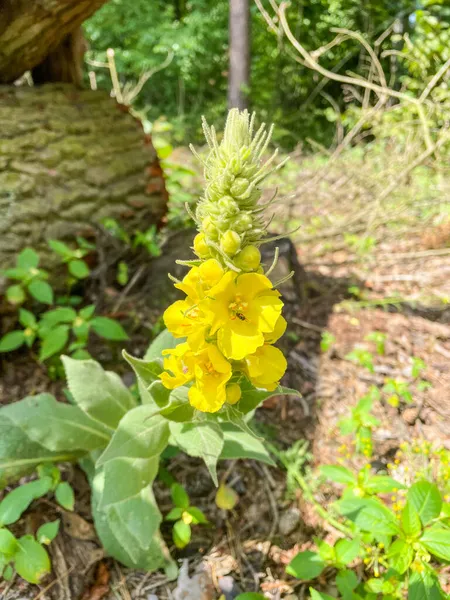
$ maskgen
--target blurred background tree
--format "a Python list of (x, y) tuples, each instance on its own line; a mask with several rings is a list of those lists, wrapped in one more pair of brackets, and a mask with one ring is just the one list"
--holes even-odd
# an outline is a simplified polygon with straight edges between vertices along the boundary
[[(92, 61), (105, 61), (107, 48), (114, 48), (118, 73), (121, 81), (137, 81), (142, 73), (160, 64), (170, 51), (175, 56), (169, 66), (155, 74), (144, 86), (137, 100), (137, 107), (146, 111), (147, 118), (152, 121), (163, 115), (173, 124), (177, 143), (200, 139), (200, 115), (205, 114), (210, 121), (220, 120), (226, 108), (229, 68), (229, 0), (198, 0), (146, 1), (111, 0), (85, 23), (85, 32), (90, 44), (88, 56)], [(426, 85), (428, 80), (448, 58), (450, 45), (449, 32), (450, 8), (445, 0), (412, 3), (408, 0), (368, 0), (363, 3), (356, 0), (293, 0), (288, 10), (289, 21), (294, 33), (308, 51), (324, 47), (334, 38), (330, 28), (345, 28), (360, 32), (371, 45), (386, 31), (386, 38), (380, 49), (395, 46), (398, 52), (381, 58), (383, 67), (395, 87), (407, 86), (411, 89)], [(257, 110), (264, 119), (278, 122), (276, 142), (289, 148), (310, 138), (327, 146), (332, 142), (335, 131), (336, 110), (330, 104), (330, 96), (344, 113), (350, 99), (343, 94), (340, 83), (321, 80), (318, 75), (295, 60), (293, 53), (285, 39), (270, 32), (256, 4), (250, 1), (251, 39), (250, 84), (243, 89), (250, 108)], [(350, 72), (366, 76), (370, 66), (366, 53), (351, 39), (322, 52), (320, 62), (325, 68)], [(95, 71), (98, 87), (111, 88), (108, 71), (91, 67)], [(445, 94), (445, 80), (433, 93)], [(260, 4), (270, 11), (270, 1), (260, 0)]]

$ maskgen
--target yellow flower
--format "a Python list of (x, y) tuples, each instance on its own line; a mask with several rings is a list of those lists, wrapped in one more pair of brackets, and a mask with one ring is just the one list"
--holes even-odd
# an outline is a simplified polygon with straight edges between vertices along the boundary
[(168, 307), (164, 313), (163, 317), (166, 327), (175, 338), (187, 337), (191, 342), (197, 341), (203, 337), (207, 324), (205, 320), (205, 316), (196, 304), (189, 299), (177, 301)]
[(204, 262), (198, 267), (192, 267), (186, 275), (181, 283), (175, 285), (175, 287), (181, 290), (187, 295), (189, 299), (196, 303), (203, 299), (208, 291), (219, 282), (224, 274), (223, 268), (216, 259), (209, 259)]
[(163, 366), (166, 371), (160, 374), (160, 378), (164, 386), (169, 389), (174, 389), (185, 384), (194, 378), (194, 374), (193, 370), (189, 365), (186, 359), (189, 355), (190, 349), (187, 343), (183, 343), (173, 348), (162, 351), (163, 356), (169, 356), (164, 359)]
[(194, 367), (195, 379), (194, 385), (189, 389), (188, 396), (190, 404), (202, 412), (217, 412), (222, 407), (226, 400), (226, 385), (232, 374), (232, 368), (230, 364), (215, 345), (208, 344), (206, 348), (195, 356), (195, 365)]
[(253, 354), (257, 348), (264, 344), (264, 335), (274, 332), (283, 304), (279, 297), (280, 293), (272, 289), (272, 284), (268, 278), (263, 275), (252, 273), (240, 275), (229, 271), (221, 278), (220, 282), (209, 291), (205, 306), (209, 311), (208, 320), (211, 320), (211, 336), (217, 332), (218, 347), (228, 359), (241, 360), (249, 354)]
[(283, 316), (280, 315), (277, 320), (273, 332), (265, 333), (264, 336), (266, 344), (274, 344), (277, 340), (283, 336), (285, 332), (287, 327), (287, 323)]
[(278, 348), (269, 345), (265, 345), (256, 350), (254, 354), (246, 357), (245, 362), (246, 366), (245, 371), (254, 386), (264, 388), (270, 391), (275, 390), (279, 384), (279, 381), (286, 371), (287, 366), (287, 362), (283, 354)]

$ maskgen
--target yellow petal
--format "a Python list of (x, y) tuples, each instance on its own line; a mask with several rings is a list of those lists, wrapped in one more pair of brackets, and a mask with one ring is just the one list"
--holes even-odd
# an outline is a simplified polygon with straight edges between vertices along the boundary
[(265, 333), (264, 336), (266, 343), (270, 344), (274, 344), (277, 340), (283, 336), (286, 330), (287, 326), (287, 322), (284, 317), (280, 315), (277, 320), (273, 331)]

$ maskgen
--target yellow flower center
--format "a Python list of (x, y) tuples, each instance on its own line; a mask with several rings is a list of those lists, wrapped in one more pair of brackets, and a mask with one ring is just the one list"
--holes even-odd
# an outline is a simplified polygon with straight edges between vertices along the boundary
[(248, 320), (246, 316), (245, 317), (245, 312), (248, 308), (248, 303), (242, 299), (239, 295), (235, 297), (234, 301), (230, 303), (228, 307), (230, 315), (230, 320), (234, 320), (237, 318), (242, 321)]

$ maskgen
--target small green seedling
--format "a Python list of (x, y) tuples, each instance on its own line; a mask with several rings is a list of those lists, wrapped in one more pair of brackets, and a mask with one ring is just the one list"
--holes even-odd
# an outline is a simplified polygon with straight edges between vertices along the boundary
[(408, 383), (400, 380), (391, 378), (387, 378), (384, 386), (383, 387), (383, 391), (387, 396), (386, 400), (391, 406), (398, 407), (402, 400), (407, 404), (411, 404), (413, 401), (413, 397)]
[(68, 270), (71, 276), (77, 280), (84, 279), (90, 275), (90, 269), (83, 259), (90, 251), (95, 250), (95, 246), (83, 238), (77, 236), (78, 248), (74, 249), (74, 250), (64, 243), (59, 240), (49, 240), (48, 245), (53, 251), (61, 257), (63, 263), (67, 264)]
[(64, 509), (73, 510), (73, 502), (67, 502), (68, 493), (73, 499), (73, 490), (68, 482), (61, 482), (61, 475), (59, 470), (51, 464), (45, 464), (38, 468), (39, 478), (18, 487), (7, 494), (0, 503), (0, 575), (6, 580), (11, 580), (15, 572), (28, 582), (35, 584), (40, 583), (44, 577), (50, 573), (51, 567), (50, 559), (45, 547), (51, 543), (58, 534), (60, 521), (58, 520), (46, 523), (39, 527), (35, 536), (28, 534), (17, 539), (6, 527), (19, 521), (32, 502), (53, 492), (57, 501)]
[(352, 408), (350, 417), (343, 419), (339, 422), (340, 431), (344, 435), (355, 434), (355, 446), (356, 452), (361, 453), (368, 457), (372, 455), (373, 448), (372, 437), (372, 432), (373, 428), (379, 425), (379, 420), (371, 413), (374, 401), (380, 400), (380, 392), (376, 386), (371, 386), (368, 393), (360, 399), (356, 406)]
[(355, 348), (349, 353), (345, 356), (345, 359), (366, 368), (369, 372), (374, 373), (375, 371), (372, 353), (366, 349), (362, 348)]
[(322, 333), (320, 345), (322, 353), (323, 352), (327, 352), (332, 346), (336, 341), (336, 340), (335, 336), (331, 333), (327, 331), (325, 331)]
[(426, 368), (426, 364), (421, 358), (417, 357), (414, 356), (413, 358), (412, 356), (411, 374), (414, 379), (417, 379)]
[(368, 334), (365, 338), (366, 341), (374, 342), (376, 347), (377, 353), (382, 356), (385, 354), (385, 344), (387, 336), (383, 333), (379, 331), (373, 331)]
[(32, 248), (26, 248), (18, 254), (16, 261), (16, 266), (2, 271), (2, 275), (17, 282), (9, 286), (6, 290), (6, 299), (12, 304), (17, 306), (23, 304), (27, 298), (27, 294), (39, 302), (45, 304), (53, 305), (53, 291), (47, 281), (49, 275), (47, 271), (39, 268), (40, 257)]
[(171, 495), (175, 507), (166, 515), (165, 520), (170, 521), (175, 521), (173, 525), (172, 534), (173, 540), (177, 548), (181, 549), (188, 545), (191, 539), (191, 526), (199, 524), (208, 524), (208, 521), (202, 511), (196, 507), (190, 505), (190, 498), (183, 486), (175, 482), (171, 487)]

